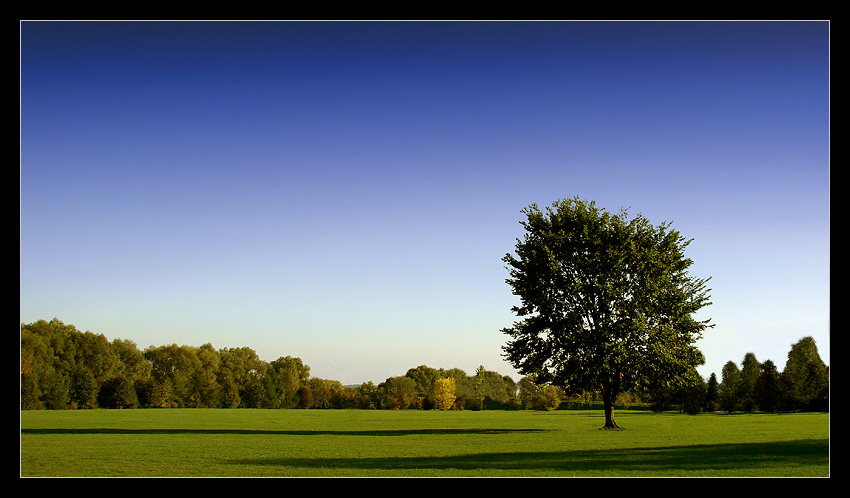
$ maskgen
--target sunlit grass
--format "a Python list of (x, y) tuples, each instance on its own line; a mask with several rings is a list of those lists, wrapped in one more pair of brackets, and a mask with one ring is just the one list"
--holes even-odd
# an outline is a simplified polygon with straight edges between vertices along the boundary
[(623, 431), (601, 430), (602, 413), (587, 411), (524, 412), (483, 411), (247, 410), (162, 409), (145, 410), (21, 411), (21, 476), (829, 476), (829, 414), (676, 415), (621, 411), (617, 416)]

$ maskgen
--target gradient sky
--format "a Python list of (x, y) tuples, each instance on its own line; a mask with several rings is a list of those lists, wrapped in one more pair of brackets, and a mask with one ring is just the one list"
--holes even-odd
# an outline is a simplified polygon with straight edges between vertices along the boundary
[(135, 341), (140, 349), (169, 344), (252, 348), (267, 362), (286, 355), (301, 357), (315, 376), (349, 383), (379, 382), (420, 365), (474, 371), (478, 365), (520, 379), (500, 355), (507, 336), (499, 331), (515, 321), (503, 257), (522, 235), (521, 208), (577, 196), (615, 212), (625, 207), (657, 224), (667, 220), (692, 242), (687, 251), (695, 277), (709, 277), (713, 304), (699, 314), (716, 324), (699, 343), (708, 363), (699, 370), (705, 377), (750, 352), (783, 368), (791, 344), (812, 335), (825, 362), (829, 363), (829, 26), (828, 22), (22, 22), (21, 26), (20, 309), (22, 324), (55, 317), (82, 330)]

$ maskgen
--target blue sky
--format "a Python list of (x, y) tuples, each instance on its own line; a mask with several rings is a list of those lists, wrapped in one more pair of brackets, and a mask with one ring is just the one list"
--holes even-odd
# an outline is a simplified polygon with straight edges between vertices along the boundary
[(704, 377), (750, 352), (783, 368), (790, 345), (810, 335), (829, 364), (829, 24), (824, 22), (248, 22), (22, 22), (21, 29), (20, 299), (22, 324), (55, 317), (82, 330), (135, 341), (140, 349), (172, 343), (252, 348), (267, 362), (286, 355), (301, 357), (315, 376), (349, 383), (379, 382), (420, 365), (473, 371), (478, 366), (520, 378), (500, 356), (514, 303), (501, 257), (513, 250), (524, 206), (578, 196), (614, 212), (624, 206), (657, 224), (666, 221), (693, 241), (688, 250), (694, 276), (709, 277), (713, 304), (700, 315), (716, 324), (699, 344), (707, 359)]

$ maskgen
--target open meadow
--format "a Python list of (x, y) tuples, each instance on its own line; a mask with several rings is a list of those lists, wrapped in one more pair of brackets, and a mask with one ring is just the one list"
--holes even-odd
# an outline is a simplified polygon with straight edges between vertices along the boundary
[(599, 411), (433, 411), (172, 409), (101, 410), (21, 411), (21, 476), (305, 476), (606, 476), (610, 477), (701, 476), (829, 476), (829, 414), (823, 413), (766, 414), (704, 414), (695, 416), (620, 410), (617, 420), (624, 430), (600, 430), (604, 418)]

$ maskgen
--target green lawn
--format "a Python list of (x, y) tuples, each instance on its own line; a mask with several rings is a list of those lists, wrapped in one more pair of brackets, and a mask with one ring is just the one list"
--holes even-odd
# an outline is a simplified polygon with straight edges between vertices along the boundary
[(829, 476), (829, 414), (705, 414), (696, 416), (620, 411), (616, 417), (623, 431), (601, 431), (602, 412), (561, 410), (552, 412), (500, 411), (422, 411), (190, 409), (135, 410), (21, 411), (21, 476)]

